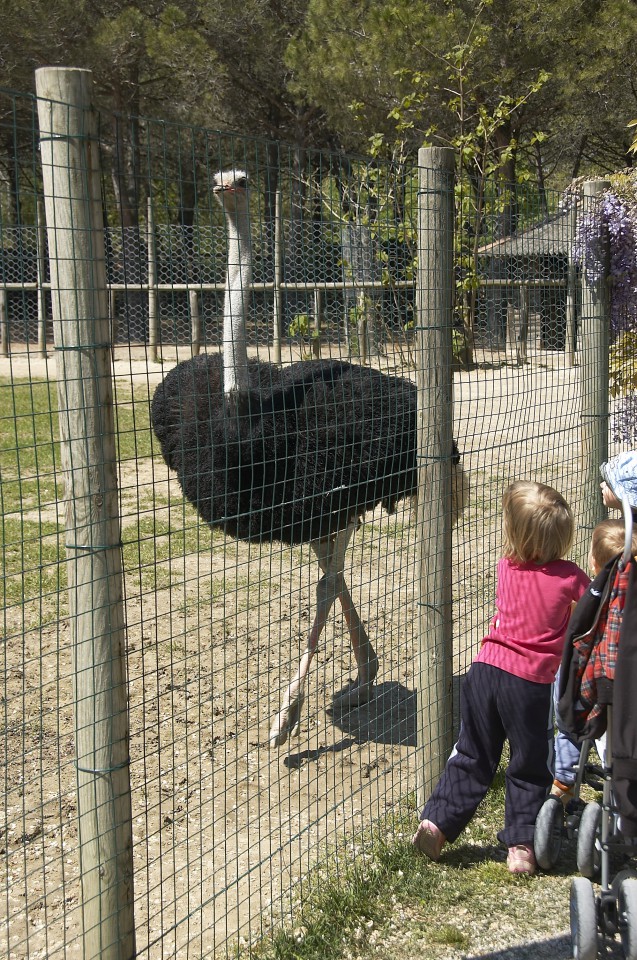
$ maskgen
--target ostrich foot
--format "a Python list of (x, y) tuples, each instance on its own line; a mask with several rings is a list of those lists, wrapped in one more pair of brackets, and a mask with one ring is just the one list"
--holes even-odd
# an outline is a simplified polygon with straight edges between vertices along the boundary
[(300, 691), (292, 700), (288, 691), (284, 703), (279, 713), (271, 725), (269, 736), (269, 741), (270, 747), (279, 747), (285, 744), (289, 736), (296, 736), (299, 732), (301, 711), (305, 697), (303, 691)]
[(358, 678), (341, 691), (333, 696), (333, 706), (340, 710), (345, 710), (362, 705), (370, 700), (374, 686), (373, 681), (363, 682)]
[(333, 705), (341, 709), (347, 709), (367, 703), (371, 697), (375, 679), (378, 673), (379, 663), (378, 658), (374, 652), (365, 665), (365, 669), (361, 670), (356, 680), (339, 693), (334, 696)]

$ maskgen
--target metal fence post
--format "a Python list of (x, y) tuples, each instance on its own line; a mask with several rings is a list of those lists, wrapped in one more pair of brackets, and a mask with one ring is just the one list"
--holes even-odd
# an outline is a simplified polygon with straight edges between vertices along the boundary
[(419, 633), (420, 651), (418, 701), (417, 793), (420, 807), (433, 782), (441, 773), (453, 741), (452, 712), (452, 674), (451, 543), (452, 513), (452, 386), (452, 322), (454, 290), (453, 245), (455, 156), (453, 149), (433, 147), (419, 150), (418, 235), (418, 269), (416, 301), (419, 472), (417, 522), (419, 549)]
[[(599, 277), (583, 276), (580, 353), (582, 488), (580, 500), (582, 507), (578, 526), (584, 543), (588, 545), (592, 528), (608, 515), (601, 499), (600, 484), (601, 478), (599, 466), (608, 456), (609, 392), (609, 347), (610, 313), (608, 281), (609, 277), (609, 237), (602, 233), (600, 248), (602, 252), (602, 269)], [(610, 184), (605, 180), (595, 180), (584, 183), (582, 215), (598, 224), (597, 207), (601, 196)]]
[(83, 955), (86, 960), (130, 960), (135, 954), (131, 807), (120, 522), (118, 504), (110, 338), (96, 116), (91, 107), (91, 72), (86, 70), (48, 67), (36, 71), (41, 157), (50, 259), (54, 336), (58, 370), (59, 413), (62, 463), (66, 479), (66, 549), (69, 590), (69, 623), (75, 659), (75, 723), (80, 867), (82, 887)]

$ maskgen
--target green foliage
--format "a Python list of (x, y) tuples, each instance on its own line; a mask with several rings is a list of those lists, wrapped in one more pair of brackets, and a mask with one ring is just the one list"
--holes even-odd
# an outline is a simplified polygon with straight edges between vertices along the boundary
[[(3, 30), (0, 39), (0, 85), (15, 90), (33, 91), (33, 68), (45, 64), (71, 64), (93, 70), (100, 106), (209, 128), (238, 129), (245, 135), (288, 140), (307, 147), (361, 150), (370, 142), (372, 150), (393, 158), (409, 156), (425, 141), (449, 143), (455, 135), (464, 141), (467, 131), (459, 124), (453, 101), (476, 98), (472, 129), (488, 136), (492, 120), (501, 122), (502, 141), (495, 149), (526, 178), (536, 175), (538, 163), (550, 164), (550, 174), (568, 176), (567, 164), (596, 163), (605, 171), (623, 166), (633, 138), (625, 121), (634, 114), (637, 28), (633, 0), (610, 0), (582, 5), (581, 0), (485, 0), (462, 4), (436, 0), (415, 6), (410, 0), (282, 0), (248, 0), (240, 5), (228, 0), (123, 0), (46, 4), (39, 0), (7, 0), (3, 8)], [(144, 148), (145, 129), (125, 131), (126, 165), (135, 163), (134, 151)], [(516, 107), (531, 85), (551, 76), (533, 98)], [(463, 143), (465, 160), (481, 162), (472, 143)], [(178, 167), (187, 157), (175, 156), (171, 145), (166, 160)], [(134, 168), (120, 170), (132, 189)], [(112, 137), (105, 114), (104, 141)], [(199, 150), (189, 165), (201, 162)]]
[(289, 332), (290, 336), (294, 337), (298, 336), (302, 338), (308, 338), (313, 336), (317, 333), (312, 327), (311, 320), (308, 314), (297, 314), (292, 320), (289, 325)]
[(303, 358), (309, 359), (313, 356), (312, 351), (307, 349), (312, 343), (318, 341), (320, 335), (313, 322), (311, 317), (305, 313), (294, 315), (289, 325), (288, 329), (290, 337), (298, 337), (301, 343), (301, 353)]

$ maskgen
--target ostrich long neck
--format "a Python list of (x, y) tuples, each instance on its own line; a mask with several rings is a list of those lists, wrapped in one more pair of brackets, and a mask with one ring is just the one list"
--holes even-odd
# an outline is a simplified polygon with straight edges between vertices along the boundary
[(251, 281), (251, 243), (248, 212), (231, 210), (226, 212), (228, 229), (228, 261), (224, 307), (223, 342), (224, 393), (228, 397), (248, 393), (248, 375), (246, 333), (246, 319), (249, 302), (249, 288)]

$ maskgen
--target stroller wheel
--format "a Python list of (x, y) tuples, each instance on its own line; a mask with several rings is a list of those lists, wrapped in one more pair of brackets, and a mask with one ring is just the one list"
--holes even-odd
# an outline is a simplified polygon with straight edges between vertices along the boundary
[(573, 956), (574, 960), (594, 960), (597, 956), (597, 927), (596, 904), (594, 891), (590, 881), (582, 877), (577, 877), (572, 880), (570, 895), (570, 920), (572, 947)]
[(621, 882), (618, 893), (618, 925), (623, 950), (626, 960), (637, 960), (637, 877), (628, 877)]
[(592, 880), (596, 877), (600, 870), (601, 860), (600, 833), (602, 810), (598, 803), (592, 802), (587, 804), (583, 810), (578, 830), (577, 843), (577, 867), (582, 876)]
[(561, 800), (555, 797), (549, 797), (544, 803), (539, 812), (535, 823), (534, 840), (534, 849), (537, 862), (541, 869), (546, 870), (552, 869), (558, 860), (561, 850), (564, 815), (564, 810)]

